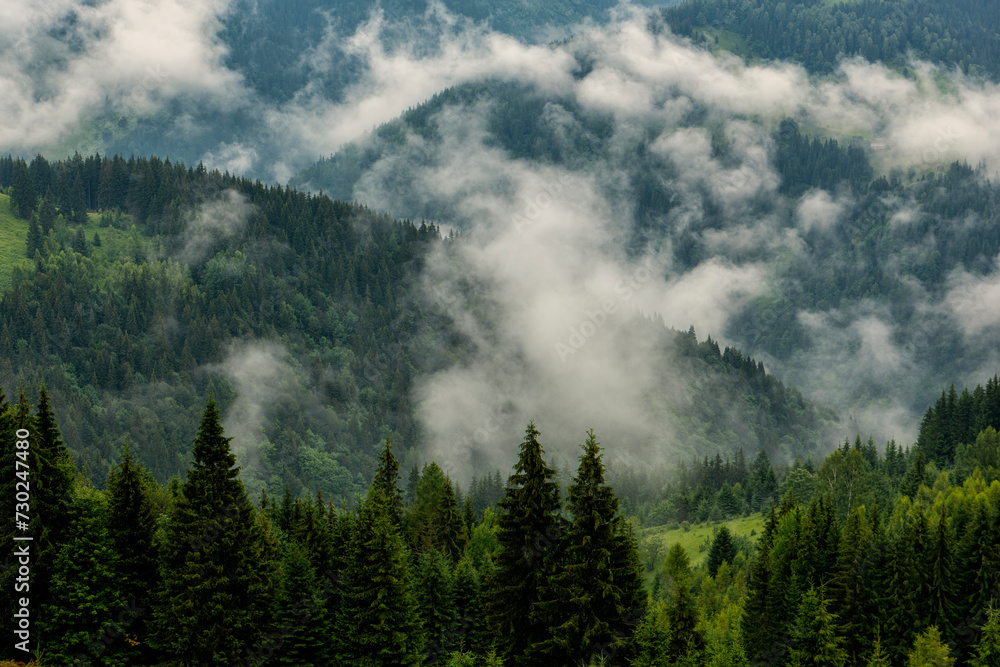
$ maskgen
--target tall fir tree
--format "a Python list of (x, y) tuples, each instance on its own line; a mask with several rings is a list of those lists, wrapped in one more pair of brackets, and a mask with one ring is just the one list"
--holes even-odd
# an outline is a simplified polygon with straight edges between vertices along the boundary
[(791, 665), (795, 667), (844, 667), (848, 658), (847, 652), (842, 646), (843, 638), (837, 634), (837, 617), (828, 611), (827, 602), (822, 594), (811, 587), (803, 596), (792, 631)]
[(539, 431), (529, 422), (519, 453), (519, 458), (499, 506), (500, 515), (497, 537), (501, 549), (495, 558), (495, 568), (488, 578), (485, 602), (488, 620), (496, 637), (504, 639), (501, 648), (504, 661), (518, 667), (528, 666), (527, 648), (548, 638), (548, 627), (539, 622), (533, 606), (540, 601), (540, 592), (550, 576), (553, 551), (565, 530), (564, 520), (560, 516), (559, 488), (555, 478), (555, 471), (545, 464), (543, 449), (538, 441)]
[(971, 659), (968, 663), (969, 667), (995, 667), (1000, 664), (1000, 610), (991, 607), (987, 612), (987, 619), (981, 631)]
[(937, 627), (931, 626), (917, 636), (914, 642), (912, 651), (908, 655), (907, 667), (954, 667), (955, 659), (951, 656), (948, 646), (943, 640)]
[(584, 445), (577, 474), (568, 494), (568, 507), (573, 521), (562, 539), (558, 570), (548, 580), (540, 593), (542, 600), (535, 608), (540, 622), (549, 626), (549, 637), (528, 649), (539, 661), (549, 665), (577, 665), (617, 655), (623, 649), (643, 611), (637, 592), (642, 590), (641, 573), (629, 564), (627, 555), (619, 552), (635, 548), (630, 541), (621, 539), (627, 530), (625, 519), (618, 515), (618, 497), (606, 483), (600, 445), (591, 429)]
[(285, 551), (282, 561), (282, 576), (279, 588), (275, 618), (276, 633), (280, 639), (272, 651), (262, 651), (262, 658), (273, 652), (275, 664), (299, 667), (323, 667), (332, 661), (328, 633), (330, 629), (328, 621), (323, 589), (312, 565), (306, 547), (293, 539), (285, 545)]
[(455, 646), (455, 638), (458, 618), (455, 597), (455, 583), (449, 560), (436, 549), (419, 554), (416, 572), (415, 591), (426, 640), (423, 653), (425, 665), (440, 665)]
[(10, 193), (10, 202), (12, 211), (19, 217), (25, 220), (29, 219), (37, 204), (37, 196), (28, 166), (23, 160), (19, 159), (15, 162), (13, 181)]
[(270, 545), (240, 479), (235, 455), (230, 448), (231, 438), (225, 437), (217, 404), (211, 398), (207, 403), (193, 448), (193, 460), (181, 493), (164, 528), (159, 547), (161, 555), (160, 573), (162, 581), (156, 600), (154, 643), (163, 653), (180, 662), (193, 665), (234, 664), (257, 650), (270, 626), (269, 611), (273, 602), (274, 582), (274, 562), (269, 560)]
[[(36, 483), (31, 494), (32, 502), (32, 534), (36, 537), (33, 543), (38, 548), (37, 557), (32, 564), (33, 573), (32, 588), (37, 592), (34, 597), (44, 610), (54, 602), (54, 591), (51, 580), (56, 557), (66, 541), (71, 519), (70, 514), (73, 500), (71, 495), (75, 485), (76, 471), (64, 444), (50, 403), (48, 391), (43, 384), (39, 392), (39, 397), (31, 427), (31, 447), (35, 452), (37, 464), (33, 478)], [(48, 640), (45, 629), (53, 626), (42, 623), (39, 643), (44, 645)], [(28, 404), (22, 396), (17, 414), (22, 415), (21, 421)]]
[(929, 623), (937, 627), (946, 643), (950, 643), (956, 640), (956, 626), (958, 622), (958, 614), (955, 601), (955, 582), (957, 578), (954, 563), (954, 551), (949, 519), (946, 512), (942, 512), (934, 532), (933, 542), (929, 554), (930, 588)]
[(392, 451), (391, 438), (386, 438), (384, 447), (379, 456), (379, 463), (373, 481), (389, 501), (390, 516), (397, 526), (401, 525), (403, 513), (403, 494), (399, 486), (400, 466)]
[(111, 470), (107, 484), (108, 512), (108, 534), (115, 556), (115, 574), (122, 598), (134, 609), (140, 610), (130, 624), (129, 633), (139, 648), (139, 657), (152, 661), (152, 652), (149, 642), (149, 620), (152, 614), (152, 596), (159, 586), (158, 558), (155, 537), (157, 527), (149, 484), (156, 484), (146, 476), (141, 466), (134, 461), (130, 444), (123, 448), (121, 463)]
[(842, 531), (839, 552), (836, 563), (836, 569), (830, 589), (830, 594), (834, 601), (832, 609), (839, 619), (838, 633), (846, 640), (845, 648), (853, 664), (860, 662), (861, 656), (868, 653), (874, 640), (873, 630), (877, 625), (878, 608), (875, 584), (881, 569), (874, 547), (874, 535), (864, 506), (853, 509)]
[(732, 563), (737, 551), (736, 547), (728, 528), (724, 524), (718, 531), (714, 537), (709, 551), (706, 563), (709, 575), (715, 577), (721, 564), (724, 562)]
[(65, 541), (51, 563), (48, 584), (51, 590), (43, 606), (40, 623), (44, 638), (39, 647), (51, 664), (82, 665), (106, 665), (110, 667), (125, 667), (136, 663), (139, 653), (133, 642), (137, 641), (131, 626), (144, 612), (124, 598), (115, 570), (117, 558), (107, 532), (108, 509), (103, 495), (87, 486), (81, 486), (73, 490)]
[(683, 547), (679, 544), (675, 543), (666, 557), (664, 571), (666, 581), (665, 618), (669, 632), (664, 651), (669, 664), (696, 664), (700, 661), (705, 649), (705, 638), (699, 626), (699, 612), (690, 588), (692, 575), (688, 557)]
[(349, 667), (409, 667), (419, 663), (424, 640), (405, 543), (391, 517), (392, 499), (386, 497), (381, 488), (372, 484), (352, 526), (338, 619), (339, 653), (337, 664)]

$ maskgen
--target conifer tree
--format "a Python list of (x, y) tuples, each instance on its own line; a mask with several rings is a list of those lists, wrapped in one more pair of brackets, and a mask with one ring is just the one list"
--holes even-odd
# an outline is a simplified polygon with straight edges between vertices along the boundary
[(913, 497), (916, 493), (920, 486), (925, 480), (926, 458), (922, 449), (918, 449), (917, 453), (904, 478), (900, 486), (899, 492), (903, 495)]
[(930, 589), (929, 622), (940, 631), (946, 643), (954, 640), (957, 615), (954, 600), (955, 596), (954, 583), (956, 574), (953, 562), (953, 550), (951, 534), (947, 514), (943, 511), (934, 534), (934, 541), (929, 555), (931, 559), (929, 566), (931, 576)]
[(130, 625), (144, 614), (142, 608), (128, 603), (121, 594), (115, 571), (116, 557), (106, 529), (107, 511), (106, 502), (100, 493), (86, 486), (75, 488), (68, 511), (69, 518), (63, 544), (51, 562), (47, 585), (51, 588), (43, 605), (39, 623), (43, 636), (40, 646), (50, 663), (62, 665), (95, 664), (124, 667), (135, 663), (138, 653), (123, 635), (134, 636)]
[(43, 240), (49, 233), (53, 229), (57, 214), (56, 208), (51, 191), (47, 191), (39, 207), (38, 218), (40, 229), (40, 233)]
[(637, 568), (630, 566), (622, 550), (634, 550), (634, 544), (621, 539), (627, 524), (618, 514), (618, 499), (612, 488), (606, 484), (600, 446), (591, 430), (584, 446), (575, 482), (569, 489), (568, 508), (572, 516), (572, 523), (562, 539), (558, 571), (549, 578), (541, 592), (542, 600), (536, 607), (540, 622), (546, 623), (550, 631), (549, 638), (530, 648), (545, 664), (574, 665), (617, 654), (631, 634), (631, 627), (642, 614), (636, 594), (642, 587), (641, 576)]
[(864, 667), (891, 667), (888, 654), (883, 648), (880, 637), (877, 635), (871, 653)]
[(325, 603), (322, 589), (305, 547), (293, 539), (285, 545), (285, 554), (282, 560), (282, 579), (279, 590), (275, 622), (275, 629), (279, 640), (274, 643), (275, 664), (299, 667), (322, 667), (330, 663), (331, 659)]
[(425, 467), (418, 483), (413, 504), (407, 511), (404, 520), (404, 528), (410, 550), (417, 553), (425, 553), (433, 549), (438, 549), (450, 559), (453, 564), (460, 559), (468, 544), (468, 537), (464, 519), (459, 511), (451, 481), (434, 461)]
[(391, 518), (392, 498), (386, 498), (381, 488), (372, 484), (352, 526), (337, 626), (340, 642), (337, 664), (349, 667), (409, 667), (419, 663), (423, 636), (405, 544)]
[(387, 437), (385, 441), (385, 445), (379, 456), (379, 463), (374, 477), (373, 482), (389, 500), (389, 506), (390, 516), (397, 526), (401, 525), (403, 513), (403, 494), (398, 485), (400, 476), (399, 472), (400, 466), (392, 451), (391, 439)]
[(848, 658), (846, 650), (841, 646), (843, 639), (836, 633), (837, 617), (827, 610), (827, 602), (821, 593), (811, 588), (803, 596), (793, 628), (792, 633), (791, 664), (797, 667), (813, 666), (818, 667), (844, 667)]
[(425, 665), (439, 665), (454, 646), (454, 635), (456, 631), (457, 613), (455, 598), (455, 584), (449, 561), (437, 549), (418, 555), (415, 590), (426, 641), (424, 649)]
[[(63, 441), (50, 405), (48, 392), (43, 385), (39, 392), (39, 399), (34, 418), (28, 427), (31, 432), (31, 448), (37, 458), (32, 478), (35, 482), (31, 496), (31, 509), (32, 517), (31, 530), (37, 550), (37, 557), (32, 564), (32, 589), (37, 592), (33, 600), (38, 602), (43, 609), (52, 603), (54, 594), (51, 581), (56, 557), (66, 540), (70, 522), (71, 494), (74, 488), (76, 472)], [(16, 420), (21, 429), (28, 407), (22, 393)], [(45, 633), (46, 625), (42, 622), (39, 643), (43, 644), (50, 639)]]
[(134, 462), (130, 445), (126, 445), (123, 451), (121, 463), (113, 468), (108, 479), (108, 533), (112, 548), (117, 557), (115, 563), (115, 573), (122, 597), (130, 606), (145, 610), (136, 617), (130, 626), (129, 633), (137, 641), (142, 656), (151, 659), (147, 620), (151, 617), (152, 594), (159, 586), (157, 550), (154, 538), (157, 527), (146, 479), (140, 466)]
[(527, 664), (525, 654), (529, 646), (548, 638), (548, 627), (538, 622), (533, 606), (540, 601), (540, 591), (550, 575), (551, 553), (565, 529), (560, 514), (559, 490), (554, 471), (544, 463), (542, 448), (538, 441), (539, 431), (529, 421), (514, 472), (510, 477), (504, 498), (499, 503), (500, 516), (497, 537), (501, 549), (495, 558), (495, 567), (488, 579), (485, 600), (488, 621), (496, 637), (504, 639), (501, 649), (505, 661), (519, 667)]
[(842, 533), (835, 574), (830, 588), (831, 596), (835, 601), (833, 608), (839, 619), (838, 633), (847, 640), (845, 648), (852, 661), (857, 662), (862, 654), (867, 653), (871, 639), (869, 635), (877, 624), (877, 612), (875, 581), (880, 563), (875, 562), (872, 527), (867, 517), (866, 508), (862, 506), (852, 510)]
[(29, 259), (33, 259), (36, 252), (40, 251), (42, 247), (42, 237), (39, 223), (36, 215), (32, 215), (29, 224), (26, 246), (26, 255)]
[(719, 567), (724, 562), (732, 563), (737, 551), (735, 544), (732, 539), (729, 529), (724, 525), (719, 530), (715, 536), (709, 551), (706, 563), (708, 570), (710, 576), (714, 577), (717, 573)]
[(172, 510), (159, 546), (161, 555), (160, 573), (162, 581), (155, 607), (155, 645), (168, 655), (186, 664), (233, 664), (254, 654), (270, 628), (269, 612), (273, 601), (273, 561), (269, 560), (271, 547), (239, 477), (239, 469), (230, 447), (231, 438), (225, 437), (217, 404), (209, 399), (193, 447), (193, 460), (180, 496)]
[(987, 620), (981, 632), (972, 657), (969, 663), (969, 667), (994, 667), (1000, 664), (1000, 610), (991, 607), (987, 612)]
[(756, 557), (750, 566), (747, 595), (741, 620), (741, 633), (746, 654), (753, 663), (759, 662), (766, 651), (770, 650), (776, 638), (768, 621), (771, 573), (770, 556), (777, 528), (777, 514), (772, 508), (766, 521), (763, 533), (758, 541)]
[(484, 653), (489, 643), (488, 631), (482, 605), (480, 577), (470, 557), (466, 555), (456, 566), (454, 578), (455, 579), (454, 594), (457, 625), (454, 635), (454, 645), (458, 646), (464, 651), (475, 653)]
[(664, 650), (669, 665), (691, 659), (698, 660), (704, 651), (705, 645), (704, 637), (698, 626), (698, 610), (690, 590), (691, 580), (691, 573), (688, 556), (680, 544), (675, 543), (668, 553), (664, 567), (666, 578), (666, 602), (665, 619), (670, 632)]
[(666, 604), (660, 601), (645, 614), (635, 634), (634, 640), (635, 646), (635, 654), (629, 662), (630, 667), (672, 667), (673, 663), (669, 661), (667, 647), (670, 640), (670, 634), (668, 626)]
[(948, 647), (942, 640), (941, 634), (935, 626), (931, 626), (918, 636), (914, 642), (913, 648), (908, 657), (907, 667), (953, 667), (955, 659), (951, 657)]
[(19, 159), (15, 163), (13, 181), (10, 193), (10, 202), (12, 211), (19, 217), (23, 219), (29, 219), (37, 204), (37, 197), (28, 166), (24, 161)]

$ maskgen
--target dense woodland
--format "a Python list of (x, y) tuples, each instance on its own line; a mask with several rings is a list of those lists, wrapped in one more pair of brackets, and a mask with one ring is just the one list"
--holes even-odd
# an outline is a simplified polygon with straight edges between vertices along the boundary
[[(496, 502), (479, 514), (434, 461), (412, 474), (406, 492), (390, 442), (381, 449), (372, 484), (348, 509), (321, 494), (248, 497), (216, 403), (210, 399), (202, 414), (185, 480), (163, 488), (125, 446), (102, 491), (79, 475), (66, 449), (46, 390), (42, 387), (33, 408), (23, 392), (13, 405), (0, 399), (3, 502), (13, 512), (15, 471), (30, 468), (32, 552), (30, 594), (33, 641), (41, 665), (367, 665), (522, 666), (827, 665), (993, 666), (1000, 655), (1000, 442), (994, 422), (969, 443), (947, 442), (965, 460), (966, 468), (928, 464), (930, 451), (848, 442), (819, 463), (800, 463), (780, 475), (760, 460), (747, 473), (770, 481), (763, 530), (752, 544), (720, 527), (704, 564), (692, 568), (689, 554), (677, 543), (653, 572), (639, 558), (632, 522), (621, 513), (617, 493), (606, 481), (601, 447), (592, 430), (581, 447), (578, 469), (565, 489), (545, 461), (540, 432), (529, 422), (515, 467)], [(680, 486), (726, 484), (741, 468), (713, 463), (681, 472)], [(16, 573), (11, 526), (6, 531), (2, 586), (10, 588)], [(14, 597), (5, 597), (4, 624), (12, 623)], [(17, 429), (29, 430), (28, 446), (15, 446)], [(996, 378), (979, 394), (996, 397)], [(21, 659), (8, 642), (2, 655)]]
[[(414, 376), (475, 353), (450, 324), (452, 315), (412, 295), (428, 255), (463, 240), (441, 237), (435, 226), (393, 220), (360, 207), (161, 160), (77, 156), (64, 162), (0, 158), (0, 187), (9, 187), (11, 205), (29, 227), (25, 256), (33, 260), (14, 272), (12, 287), (0, 299), (0, 384), (13, 394), (22, 380), (35, 384), (45, 381), (62, 419), (64, 437), (77, 465), (99, 486), (128, 436), (138, 458), (162, 484), (185, 468), (203, 402), (214, 395), (224, 413), (240, 406), (242, 386), (225, 364), (246, 364), (245, 347), (275, 352), (264, 360), (282, 370), (256, 381), (281, 384), (267, 418), (240, 444), (260, 453), (244, 476), (255, 493), (265, 487), (273, 494), (318, 489), (341, 502), (367, 489), (379, 442), (390, 436), (408, 468), (415, 464), (422, 435), (409, 399)], [(763, 447), (782, 461), (812, 452), (837, 418), (765, 372), (763, 365), (711, 340), (699, 341), (693, 330), (678, 333), (639, 315), (625, 330), (660, 336), (664, 372), (689, 379), (694, 400), (678, 421), (691, 455), (706, 448), (734, 456), (739, 443), (753, 450)], [(231, 229), (205, 228), (225, 210), (245, 210), (245, 220), (233, 219)]]
[[(714, 240), (749, 219), (777, 220), (775, 234), (798, 230), (797, 210), (804, 198), (824, 192), (844, 207), (836, 222), (801, 232), (802, 245), (775, 250), (766, 243), (720, 254), (730, 262), (767, 261), (774, 267), (776, 290), (749, 303), (731, 317), (723, 334), (753, 355), (781, 360), (797, 373), (785, 379), (801, 387), (824, 372), (819, 343), (802, 322), (801, 313), (823, 314), (835, 326), (844, 326), (866, 312), (892, 324), (891, 346), (899, 350), (920, 349), (913, 390), (905, 399), (907, 409), (921, 412), (935, 390), (976, 369), (955, 367), (965, 358), (984, 358), (997, 342), (993, 330), (966, 337), (960, 324), (918, 307), (922, 300), (939, 301), (946, 297), (951, 274), (966, 272), (977, 280), (992, 273), (1000, 250), (1000, 185), (984, 166), (955, 163), (928, 164), (878, 173), (867, 141), (822, 137), (790, 118), (774, 122), (769, 160), (781, 182), (774, 193), (760, 192), (743, 205), (739, 219), (732, 219), (729, 205), (705, 186), (690, 187), (683, 182), (683, 170), (651, 149), (656, 137), (685, 128), (711, 132), (712, 158), (731, 169), (739, 165), (739, 157), (724, 128), (712, 121), (709, 111), (696, 105), (674, 128), (653, 124), (634, 140), (624, 161), (612, 116), (583, 109), (574, 100), (526, 85), (485, 81), (448, 90), (299, 174), (292, 183), (350, 198), (362, 177), (373, 178), (372, 165), (379, 163), (378, 177), (401, 203), (396, 215), (446, 216), (458, 226), (474, 223), (453, 218), (448, 204), (412, 191), (399, 170), (433, 168), (444, 159), (437, 147), (446, 128), (439, 126), (444, 110), (484, 116), (486, 130), (483, 145), (503, 149), (513, 159), (587, 173), (597, 165), (617, 176), (604, 194), (612, 205), (626, 212), (628, 248), (638, 253), (669, 238), (677, 273), (720, 256)], [(859, 370), (848, 391), (860, 407), (899, 394), (899, 387), (879, 375)], [(553, 107), (569, 115), (574, 122), (551, 122)], [(385, 173), (388, 165), (398, 165), (398, 170)]]
[(944, 3), (927, 0), (864, 0), (857, 2), (825, 2), (818, 0), (788, 2), (776, 0), (693, 0), (663, 12), (673, 32), (690, 37), (702, 28), (730, 31), (743, 39), (750, 54), (759, 57), (797, 62), (814, 72), (829, 73), (837, 69), (842, 59), (859, 56), (871, 62), (881, 62), (905, 71), (912, 57), (960, 69), (963, 73), (995, 80), (1000, 79), (1000, 48), (993, 29), (1000, 21), (1000, 7), (986, 0), (960, 0)]

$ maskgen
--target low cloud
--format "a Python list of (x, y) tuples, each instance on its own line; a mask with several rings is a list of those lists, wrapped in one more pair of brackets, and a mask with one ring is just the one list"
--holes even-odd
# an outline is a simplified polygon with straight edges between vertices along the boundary
[(244, 230), (249, 217), (253, 211), (253, 207), (244, 195), (233, 190), (227, 190), (218, 198), (201, 204), (188, 214), (182, 234), (184, 245), (175, 258), (184, 264), (196, 264), (205, 260), (209, 252), (218, 244), (238, 237)]

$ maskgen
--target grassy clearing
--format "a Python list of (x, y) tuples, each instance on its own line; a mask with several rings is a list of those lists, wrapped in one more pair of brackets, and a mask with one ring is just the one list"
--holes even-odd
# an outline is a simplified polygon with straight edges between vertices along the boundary
[(0, 294), (11, 286), (14, 268), (19, 265), (26, 264), (30, 265), (26, 257), (28, 223), (26, 221), (16, 218), (10, 210), (10, 201), (7, 195), (0, 194)]
[(715, 530), (725, 524), (734, 535), (744, 535), (753, 540), (762, 532), (764, 524), (764, 516), (758, 513), (750, 516), (717, 523), (707, 522), (690, 526), (688, 530), (679, 527), (675, 528), (660, 526), (640, 529), (637, 533), (637, 540), (639, 544), (640, 558), (646, 571), (647, 577), (651, 580), (654, 573), (659, 570), (668, 551), (677, 542), (686, 550), (693, 568), (702, 563), (707, 556), (709, 547)]

